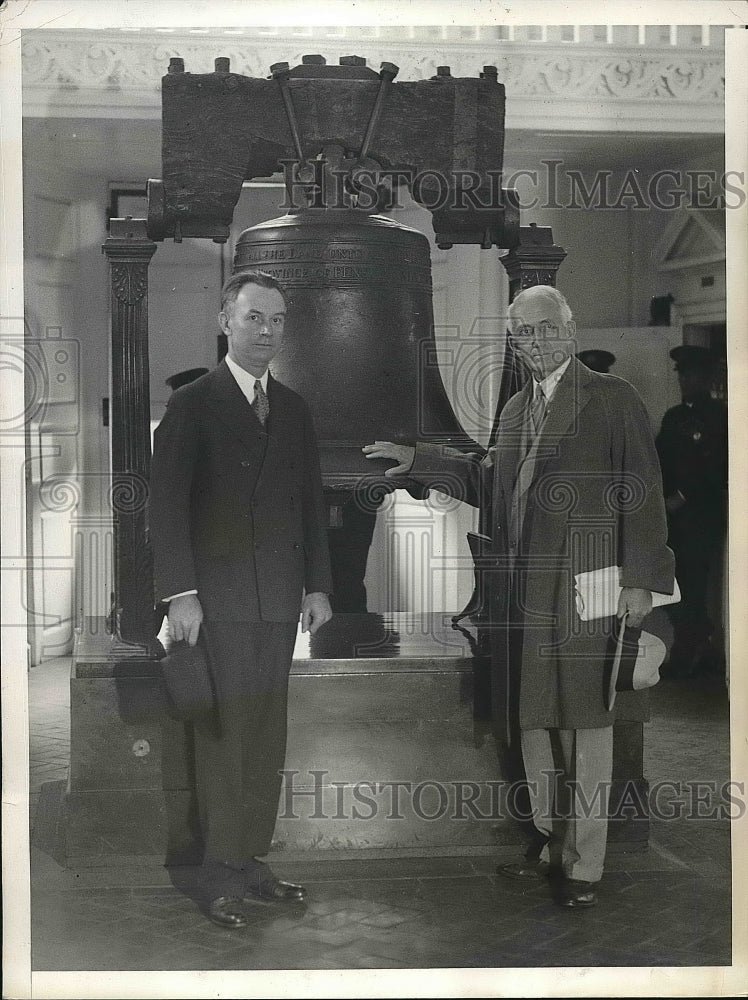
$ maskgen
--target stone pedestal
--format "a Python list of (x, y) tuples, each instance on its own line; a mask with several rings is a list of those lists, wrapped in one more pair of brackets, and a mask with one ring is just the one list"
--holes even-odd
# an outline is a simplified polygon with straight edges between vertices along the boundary
[[(522, 843), (522, 831), (511, 817), (512, 787), (501, 776), (498, 753), (487, 718), (486, 663), (473, 657), (466, 634), (451, 627), (449, 615), (337, 615), (319, 636), (298, 635), (289, 692), (289, 741), (273, 851), (338, 851), (377, 850), (400, 855), (429, 849), (444, 854)], [(69, 863), (94, 863), (125, 855), (163, 855), (174, 861), (194, 861), (200, 852), (192, 792), (189, 729), (168, 719), (163, 712), (157, 665), (105, 633), (90, 629), (78, 637), (71, 681), (71, 767), (65, 807), (65, 854)], [(644, 790), (641, 724), (617, 726), (615, 778), (628, 783), (626, 818), (611, 824), (611, 843), (644, 846), (647, 836), (647, 815), (630, 818), (631, 785)]]

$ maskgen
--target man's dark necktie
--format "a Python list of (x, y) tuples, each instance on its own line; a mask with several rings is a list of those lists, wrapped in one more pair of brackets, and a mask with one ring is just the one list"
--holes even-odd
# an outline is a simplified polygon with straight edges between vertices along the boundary
[(269, 413), (269, 403), (268, 398), (262, 386), (261, 382), (258, 378), (254, 384), (255, 397), (252, 404), (255, 414), (263, 427), (265, 426)]
[(530, 411), (534, 433), (537, 434), (544, 418), (546, 410), (546, 398), (542, 387), (539, 383), (533, 386), (534, 391)]

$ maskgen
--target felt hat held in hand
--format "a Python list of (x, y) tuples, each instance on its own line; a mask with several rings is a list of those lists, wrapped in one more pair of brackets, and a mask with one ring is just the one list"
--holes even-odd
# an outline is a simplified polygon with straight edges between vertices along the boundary
[(204, 643), (200, 637), (194, 648), (184, 641), (174, 642), (169, 648), (166, 655), (160, 662), (168, 714), (180, 721), (196, 720), (210, 712), (214, 705), (214, 696), (213, 683)]

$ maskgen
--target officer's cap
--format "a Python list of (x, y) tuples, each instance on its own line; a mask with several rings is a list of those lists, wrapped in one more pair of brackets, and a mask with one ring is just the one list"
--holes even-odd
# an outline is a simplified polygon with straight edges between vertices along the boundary
[(716, 358), (713, 352), (708, 348), (690, 345), (682, 345), (674, 348), (669, 352), (671, 357), (675, 362), (675, 371), (701, 371), (708, 372), (713, 368)]
[(611, 365), (616, 361), (616, 357), (611, 353), (607, 351), (599, 349), (590, 349), (579, 352), (576, 357), (591, 370), (602, 373), (607, 373)]
[(165, 379), (165, 382), (173, 391), (195, 380), (203, 375), (208, 373), (209, 369), (204, 367), (199, 367), (180, 372)]

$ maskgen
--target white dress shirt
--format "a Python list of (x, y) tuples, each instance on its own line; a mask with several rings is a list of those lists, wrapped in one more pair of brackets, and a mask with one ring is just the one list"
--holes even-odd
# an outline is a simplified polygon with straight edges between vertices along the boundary
[[(251, 406), (254, 403), (255, 395), (254, 385), (257, 377), (247, 371), (240, 366), (227, 355), (225, 359), (228, 367), (235, 379), (239, 387)], [(259, 380), (264, 391), (267, 395), (268, 381), (268, 371), (267, 368)]]
[[(256, 377), (241, 367), (227, 355), (225, 358), (229, 370), (235, 379), (240, 389), (251, 406), (254, 402), (255, 396), (254, 384), (255, 386)], [(192, 595), (196, 595), (198, 591), (193, 589), (188, 591), (162, 598), (163, 602), (168, 602), (178, 597)], [(259, 380), (264, 391), (267, 395), (268, 379), (268, 371), (267, 368)]]
[(539, 386), (542, 391), (547, 405), (549, 404), (558, 384), (570, 363), (572, 357), (567, 357), (564, 362), (541, 381), (534, 379), (533, 392), (537, 394)]

